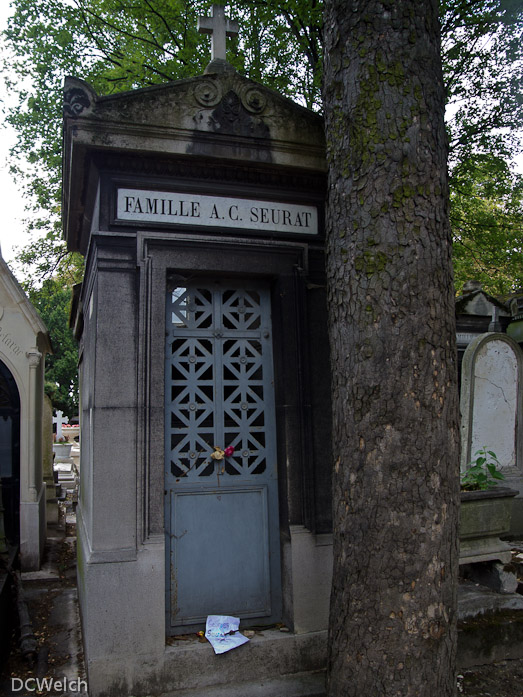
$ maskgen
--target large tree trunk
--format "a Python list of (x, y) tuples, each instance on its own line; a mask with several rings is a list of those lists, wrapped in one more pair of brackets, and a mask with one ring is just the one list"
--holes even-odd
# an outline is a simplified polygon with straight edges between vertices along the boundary
[(448, 208), (444, 95), (440, 63), (437, 0), (326, 0), (325, 15), (325, 116), (330, 178), (327, 223), (329, 318), (333, 378), (334, 446), (334, 570), (330, 620), (329, 695), (333, 697), (425, 696), (446, 697), (455, 693), (457, 549), (459, 439), (454, 307)]

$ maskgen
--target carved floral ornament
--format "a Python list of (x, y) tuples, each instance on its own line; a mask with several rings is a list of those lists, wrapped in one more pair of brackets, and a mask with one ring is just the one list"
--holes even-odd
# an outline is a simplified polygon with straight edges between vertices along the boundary
[(79, 117), (85, 110), (90, 108), (91, 104), (91, 100), (87, 92), (80, 87), (71, 87), (65, 91), (64, 96), (64, 106), (63, 104), (64, 115), (74, 118)]
[(267, 103), (266, 97), (261, 90), (254, 88), (247, 88), (242, 96), (242, 102), (247, 110), (251, 112), (251, 113), (260, 114), (265, 110)]
[(266, 97), (262, 91), (256, 87), (250, 86), (239, 87), (235, 85), (217, 83), (211, 80), (205, 80), (200, 82), (194, 87), (193, 94), (195, 101), (201, 106), (211, 108), (219, 104), (222, 99), (232, 91), (237, 95), (243, 106), (247, 111), (253, 114), (260, 114), (265, 110), (267, 103)]
[(218, 104), (222, 97), (222, 93), (217, 84), (210, 80), (205, 80), (207, 81), (200, 82), (194, 87), (193, 94), (196, 101), (200, 106), (207, 107), (212, 107)]

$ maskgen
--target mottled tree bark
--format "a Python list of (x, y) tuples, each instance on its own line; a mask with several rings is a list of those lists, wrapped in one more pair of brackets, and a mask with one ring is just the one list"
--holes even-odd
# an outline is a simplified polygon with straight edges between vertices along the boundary
[(324, 93), (329, 173), (327, 262), (334, 421), (334, 570), (330, 620), (329, 697), (447, 697), (455, 693), (457, 549), (459, 439), (454, 310), (448, 206), (444, 96), (440, 62), (437, 0), (326, 0)]

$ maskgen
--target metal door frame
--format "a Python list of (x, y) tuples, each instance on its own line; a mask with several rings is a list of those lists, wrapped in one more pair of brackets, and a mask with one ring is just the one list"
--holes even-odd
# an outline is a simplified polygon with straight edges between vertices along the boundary
[[(171, 476), (178, 476), (178, 482), (183, 482), (177, 490), (170, 488), (167, 464), (170, 460), (172, 429), (167, 414), (171, 414), (170, 391), (166, 383), (165, 396), (166, 400), (165, 439), (166, 446), (165, 463), (165, 480), (166, 562), (167, 566), (166, 603), (167, 633), (175, 633), (187, 630), (188, 626), (200, 627), (203, 617), (186, 618), (180, 623), (174, 623), (171, 608), (173, 595), (171, 587), (176, 588), (177, 580), (172, 578), (172, 565), (176, 566), (176, 550), (178, 546), (175, 541), (171, 549), (170, 540), (174, 533), (179, 532), (176, 527), (176, 511), (174, 507), (175, 497), (190, 494), (203, 496), (207, 493), (219, 491), (223, 495), (238, 493), (243, 485), (246, 492), (251, 493), (260, 488), (260, 476), (256, 472), (256, 460), (250, 472), (241, 467), (242, 473), (241, 483), (233, 477), (234, 471), (222, 472), (222, 477), (217, 476), (218, 490), (214, 482), (211, 486), (206, 477), (199, 477), (197, 473), (203, 473), (217, 463), (209, 462), (209, 450), (212, 451), (211, 443), (215, 441), (215, 435), (207, 436), (205, 444), (192, 442), (193, 452), (188, 453), (195, 461), (194, 467), (188, 459), (181, 469), (176, 465), (176, 475), (174, 471)], [(267, 350), (263, 351), (263, 374), (271, 385), (270, 396), (264, 393), (263, 400), (271, 402), (271, 409), (265, 412), (268, 421), (264, 432), (272, 433), (272, 458), (274, 462), (272, 470), (268, 462), (268, 471), (264, 481), (267, 485), (266, 503), (267, 509), (266, 513), (268, 520), (268, 544), (265, 573), (269, 576), (270, 597), (260, 605), (258, 612), (243, 613), (243, 617), (257, 617), (257, 623), (272, 623), (281, 619), (281, 582), (279, 538), (278, 493), (278, 476), (276, 464), (276, 432), (274, 382), (272, 359), (272, 328), (261, 327), (259, 331), (264, 333), (263, 341), (270, 349), (270, 354), (267, 360)], [(222, 303), (225, 293), (231, 292), (233, 297), (240, 289), (262, 293), (259, 297), (265, 296), (265, 302), (268, 307), (268, 321), (271, 322), (272, 312), (270, 286), (268, 282), (262, 282), (247, 278), (233, 280), (200, 277), (192, 280), (191, 285), (200, 289), (222, 289)], [(239, 337), (248, 335), (250, 330), (232, 327), (229, 331), (221, 329), (218, 337), (215, 329), (208, 330), (208, 323), (205, 318), (206, 307), (200, 314), (207, 327), (200, 329), (196, 321), (190, 333), (196, 337), (201, 336), (203, 341), (211, 342), (209, 332), (214, 332), (216, 341), (222, 346), (228, 341), (240, 345)], [(175, 340), (168, 336), (166, 340), (166, 381), (168, 371), (172, 371), (172, 358), (169, 347)], [(218, 421), (213, 423), (214, 434), (224, 427), (222, 416), (218, 408)], [(205, 374), (205, 360), (201, 359), (204, 367), (194, 368), (194, 374)], [(215, 317), (217, 296), (212, 295), (212, 312)], [(202, 459), (196, 449), (202, 446), (208, 448)], [(166, 322), (170, 321), (168, 315), (173, 310), (167, 302), (166, 307)], [(182, 291), (182, 304), (178, 306), (178, 313), (187, 313), (187, 309), (180, 310), (184, 303)], [(242, 454), (244, 464), (249, 462), (245, 450)], [(233, 487), (227, 489), (227, 474)], [(183, 339), (177, 339), (180, 346), (184, 346)], [(232, 463), (228, 462), (222, 467), (231, 467)], [(219, 443), (223, 447), (236, 441), (229, 443)], [(263, 496), (252, 500), (263, 501)], [(173, 292), (167, 287), (167, 296)], [(218, 361), (225, 362), (222, 354)], [(177, 287), (184, 288), (183, 281), (179, 281), (182, 285)], [(218, 606), (215, 613), (222, 612)], [(260, 515), (266, 514), (260, 508)], [(194, 356), (189, 359), (196, 363)], [(198, 346), (197, 338), (193, 345)], [(180, 441), (183, 445), (184, 441), (180, 436)], [(222, 320), (226, 315), (220, 314)], [(197, 407), (191, 403), (193, 410)], [(206, 499), (199, 498), (200, 503)], [(182, 391), (189, 389), (185, 386)], [(187, 475), (189, 480), (184, 481)], [(241, 360), (245, 362), (243, 355)]]

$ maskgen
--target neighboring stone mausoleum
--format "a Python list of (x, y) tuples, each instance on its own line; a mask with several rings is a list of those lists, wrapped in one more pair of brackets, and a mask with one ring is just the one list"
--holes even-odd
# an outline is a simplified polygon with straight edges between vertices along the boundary
[(5, 531), (8, 543), (14, 548), (19, 546), (21, 568), (28, 571), (40, 569), (46, 535), (46, 487), (43, 476), (43, 457), (42, 424), (44, 397), (44, 371), (45, 355), (52, 351), (46, 327), (0, 254), (0, 484)]
[[(144, 694), (311, 671), (324, 668), (332, 560), (330, 486), (330, 395), (326, 324), (323, 221), (326, 178), (323, 126), (320, 116), (243, 77), (216, 56), (203, 76), (108, 97), (99, 97), (82, 81), (68, 78), (65, 85), (64, 156), (64, 224), (69, 249), (86, 255), (86, 277), (75, 298), (75, 329), (80, 345), (82, 454), (78, 522), (78, 584), (90, 694)], [(208, 614), (239, 615), (243, 627), (271, 627), (229, 656), (215, 657), (209, 644), (171, 641), (170, 637), (203, 629)]]

